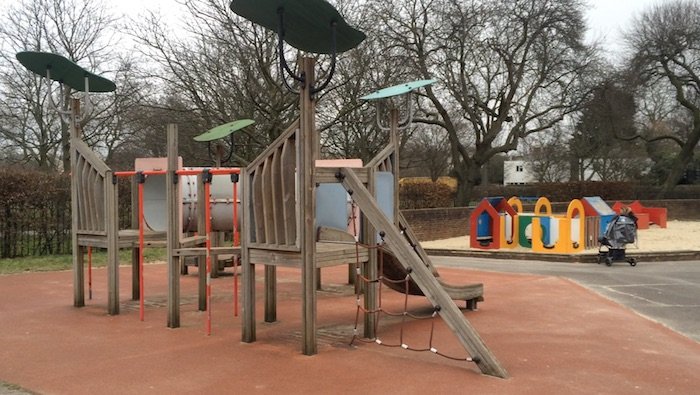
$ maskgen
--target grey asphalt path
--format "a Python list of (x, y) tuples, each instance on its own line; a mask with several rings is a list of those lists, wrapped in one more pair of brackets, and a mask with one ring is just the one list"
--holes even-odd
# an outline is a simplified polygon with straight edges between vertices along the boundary
[(539, 274), (567, 278), (629, 308), (646, 317), (662, 324), (700, 343), (700, 261), (650, 262), (639, 262), (635, 268), (624, 262), (615, 262), (610, 268), (602, 264), (553, 262), (518, 260), (503, 260), (463, 257), (431, 256), (433, 263), (437, 266), (460, 267), (497, 272)]

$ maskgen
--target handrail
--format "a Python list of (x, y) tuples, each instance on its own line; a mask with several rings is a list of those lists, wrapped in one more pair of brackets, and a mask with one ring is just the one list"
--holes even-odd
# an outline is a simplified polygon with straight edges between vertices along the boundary
[(390, 157), (390, 155), (394, 153), (394, 148), (392, 144), (389, 144), (376, 155), (371, 161), (367, 163), (366, 167), (375, 168), (380, 165)]
[(106, 165), (104, 161), (97, 156), (90, 148), (86, 143), (79, 139), (73, 137), (72, 142), (73, 147), (77, 150), (80, 155), (83, 156), (90, 165), (97, 170), (101, 177), (105, 177), (106, 173), (110, 171), (110, 167)]
[(300, 119), (298, 118), (292, 122), (288, 128), (279, 136), (260, 154), (246, 167), (246, 171), (252, 171), (257, 167), (283, 145), (286, 140), (299, 129)]

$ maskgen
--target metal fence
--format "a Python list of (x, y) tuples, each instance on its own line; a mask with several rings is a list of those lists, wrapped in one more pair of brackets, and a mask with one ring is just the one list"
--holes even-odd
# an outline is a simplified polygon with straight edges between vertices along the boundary
[(58, 201), (54, 202), (46, 202), (40, 205), (30, 204), (15, 204), (11, 205), (0, 203), (0, 211), (4, 217), (0, 224), (0, 258), (12, 258), (25, 256), (38, 255), (69, 254), (71, 250), (71, 239), (70, 235), (71, 225), (70, 201)]
[[(0, 203), (0, 212), (4, 218), (0, 222), (0, 259), (33, 256), (71, 254), (71, 202), (67, 200), (49, 201), (38, 204), (12, 204)], [(130, 200), (127, 194), (119, 201), (120, 229), (128, 228), (130, 224)]]

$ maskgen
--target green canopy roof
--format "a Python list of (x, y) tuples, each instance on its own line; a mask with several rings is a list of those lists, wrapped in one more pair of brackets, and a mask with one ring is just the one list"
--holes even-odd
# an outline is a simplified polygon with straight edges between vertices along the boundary
[(207, 141), (211, 141), (223, 138), (231, 134), (232, 133), (255, 123), (253, 120), (247, 119), (243, 119), (228, 123), (217, 126), (202, 134), (195, 137), (194, 136), (194, 140), (202, 142)]
[(352, 49), (361, 43), (366, 37), (364, 33), (349, 26), (343, 18), (333, 6), (324, 0), (233, 0), (230, 4), (231, 11), (251, 21), (275, 32), (278, 30), (279, 20), (278, 9), (284, 10), (284, 40), (290, 45), (305, 52), (328, 54), (333, 53), (331, 23), (336, 22), (336, 49), (338, 53)]
[(434, 79), (428, 80), (418, 80), (406, 83), (400, 84), (394, 86), (381, 89), (371, 94), (364, 96), (359, 99), (363, 100), (376, 100), (390, 97), (405, 94), (410, 92), (418, 88), (432, 84), (438, 81)]
[(50, 71), (50, 78), (55, 81), (61, 82), (78, 91), (85, 91), (85, 77), (88, 77), (89, 89), (90, 92), (110, 92), (116, 90), (116, 85), (112, 81), (89, 72), (75, 63), (60, 55), (46, 52), (40, 52), (27, 51), (17, 53), (16, 57), (23, 66), (29, 70), (43, 77), (46, 77), (48, 68)]

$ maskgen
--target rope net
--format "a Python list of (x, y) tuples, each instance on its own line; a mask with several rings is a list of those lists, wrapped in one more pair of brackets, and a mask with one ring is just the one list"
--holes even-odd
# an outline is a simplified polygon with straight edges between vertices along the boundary
[[(434, 341), (435, 337), (436, 324), (441, 306), (432, 306), (432, 312), (428, 314), (416, 314), (409, 311), (408, 297), (411, 284), (411, 271), (409, 267), (405, 278), (392, 279), (384, 275), (384, 256), (382, 252), (387, 251), (383, 239), (380, 244), (370, 245), (356, 243), (357, 260), (355, 264), (356, 278), (355, 282), (356, 312), (355, 324), (353, 330), (353, 337), (350, 343), (351, 346), (356, 342), (369, 344), (373, 343), (381, 346), (395, 348), (418, 352), (430, 352), (451, 360), (467, 362), (478, 362), (478, 358), (464, 357), (457, 357), (441, 352), (436, 346)], [(422, 347), (408, 344), (405, 334), (407, 325), (413, 321), (426, 321), (430, 321), (426, 345)], [(378, 275), (376, 279), (372, 279), (362, 273), (359, 257), (359, 247), (378, 250)], [(389, 308), (385, 308), (383, 301), (383, 289), (386, 284), (393, 284), (403, 288), (402, 311), (393, 311)], [(383, 317), (400, 317), (398, 341), (390, 341), (380, 338), (378, 330)], [(365, 308), (363, 289), (367, 289), (372, 285), (377, 286), (377, 305), (376, 309), (369, 310)], [(360, 336), (358, 327), (362, 318), (363, 322), (367, 317), (373, 317), (373, 332), (376, 337), (372, 338), (365, 338)]]

